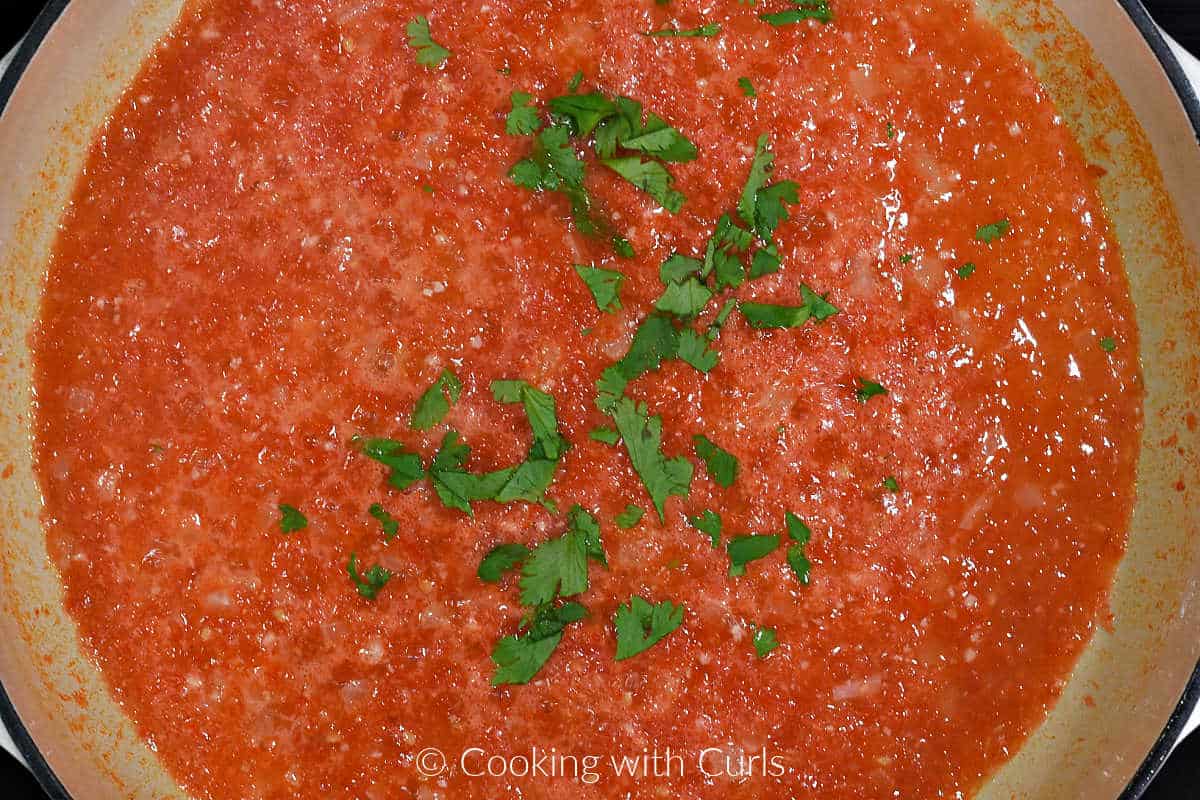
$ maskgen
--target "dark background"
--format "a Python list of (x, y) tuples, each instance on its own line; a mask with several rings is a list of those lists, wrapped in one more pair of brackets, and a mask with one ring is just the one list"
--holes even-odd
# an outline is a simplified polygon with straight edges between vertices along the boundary
[[(1189, 800), (1200, 797), (1200, 740), (1198, 735), (1182, 746), (1144, 800)], [(1143, 0), (1145, 5), (1160, 24), (1182, 44), (1194, 53), (1200, 54), (1200, 0)], [(0, 22), (0, 54), (7, 52), (23, 35), (44, 3), (37, 0), (0, 0), (0, 4), (9, 6)], [(24, 771), (15, 763), (0, 753), (0, 797), (16, 800), (35, 800), (42, 797)]]

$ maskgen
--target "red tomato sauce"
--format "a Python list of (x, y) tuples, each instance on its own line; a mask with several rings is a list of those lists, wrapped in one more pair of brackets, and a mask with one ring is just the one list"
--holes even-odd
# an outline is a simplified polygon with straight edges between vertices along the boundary
[[(956, 0), (834, 2), (835, 20), (775, 28), (756, 18), (769, 4), (575, 0), (571, 2), (214, 2), (192, 9), (151, 58), (98, 138), (59, 235), (37, 339), (38, 455), (49, 545), (82, 636), (132, 719), (182, 786), (199, 798), (797, 798), (965, 797), (1016, 750), (1053, 704), (1105, 606), (1130, 516), (1142, 401), (1135, 326), (1123, 266), (1087, 164), (1042, 88), (1004, 38)], [(697, 255), (720, 214), (734, 210), (759, 134), (771, 133), (779, 178), (797, 181), (801, 200), (776, 233), (784, 268), (735, 292), (743, 299), (796, 305), (802, 282), (829, 296), (841, 314), (795, 330), (754, 331), (735, 313), (717, 344), (722, 361), (707, 375), (672, 360), (627, 390), (664, 419), (664, 453), (692, 457), (692, 435), (703, 433), (741, 460), (738, 482), (723, 490), (698, 467), (690, 493), (626, 532), (612, 522), (628, 503), (651, 507), (624, 450), (589, 440), (588, 431), (611, 422), (594, 407), (595, 384), (662, 291), (657, 266), (673, 252)], [(394, 436), (430, 457), (451, 425), (470, 443), (476, 472), (516, 464), (530, 447), (522, 410), (492, 400), (491, 380), (519, 377), (553, 394), (569, 449), (548, 494), (562, 509), (579, 502), (600, 518), (610, 567), (592, 566), (587, 620), (572, 627), (533, 684), (492, 689), (490, 651), (522, 618), (515, 578), (487, 586), (474, 570), (497, 542), (537, 543), (563, 532), (564, 520), (535, 505), (479, 502), (473, 520), (438, 503), (426, 481), (400, 493), (349, 443), (353, 436)], [(610, 172), (589, 167), (589, 190), (637, 250), (632, 261), (573, 231), (563, 199), (514, 186), (505, 173), (531, 146), (503, 130), (514, 89), (548, 101), (580, 69), (590, 90), (639, 99), (696, 143), (699, 159), (670, 167), (688, 201), (674, 216)], [(787, 510), (811, 525), (812, 584), (800, 586), (779, 551), (730, 579), (728, 557), (685, 520), (706, 508), (722, 514), (726, 535), (779, 532)], [(535, 750), (577, 756), (675, 755), (664, 776), (620, 776), (604, 761), (597, 777), (473, 777), (487, 755), (528, 756)], [(644, 654), (616, 663), (612, 615), (633, 594), (685, 605), (683, 627)], [(424, 434), (408, 430), (415, 401), (445, 367), (463, 379), (464, 391), (443, 424)], [(625, 272), (621, 312), (602, 314), (571, 267), (580, 262)], [(420, 13), (452, 56), (438, 69), (416, 64), (404, 27)], [(396, 574), (373, 603), (357, 595), (344, 568), (351, 552)], [(715, 38), (647, 39), (643, 30), (720, 23)], [(757, 625), (775, 628), (781, 647), (759, 660), (750, 642)], [(378, 501), (401, 522), (390, 544), (365, 509)], [(416, 756), (432, 746), (451, 762), (438, 777), (422, 777)], [(310, 526), (284, 536), (277, 504), (300, 507)], [(976, 240), (977, 227), (1006, 218), (1013, 230), (991, 245)], [(881, 381), (891, 394), (858, 403), (856, 377)]]

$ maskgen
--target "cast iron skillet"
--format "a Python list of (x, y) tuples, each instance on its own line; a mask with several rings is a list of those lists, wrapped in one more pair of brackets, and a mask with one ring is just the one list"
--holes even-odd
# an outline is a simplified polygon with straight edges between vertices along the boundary
[[(1166, 800), (1166, 793), (1176, 789), (1193, 794), (1200, 782), (1200, 731), (1176, 749), (1175, 746), (1194, 709), (1200, 704), (1200, 664), (1198, 664), (1182, 697), (1155, 744), (1118, 800), (1157, 800)], [(1117, 0), (1156, 56), (1183, 104), (1198, 139), (1200, 141), (1200, 99), (1159, 30), (1140, 0)], [(10, 733), (23, 758), (42, 789), (51, 800), (73, 800), (38, 749), (18, 715), (4, 687), (0, 683), (0, 720)], [(0, 80), (0, 112), (4, 109), (31, 60), (51, 28), (68, 6), (71, 0), (49, 0), (22, 43), (7, 71)], [(1152, 786), (1161, 772), (1170, 785)], [(1174, 750), (1176, 757), (1168, 770), (1164, 769)], [(9, 791), (22, 788), (8, 783), (5, 788)]]

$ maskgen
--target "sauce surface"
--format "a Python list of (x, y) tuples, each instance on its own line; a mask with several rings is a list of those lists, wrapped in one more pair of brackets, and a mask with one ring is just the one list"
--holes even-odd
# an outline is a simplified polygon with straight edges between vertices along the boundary
[[(570, 2), (213, 2), (191, 11), (153, 56), (98, 139), (60, 233), (36, 343), (39, 463), (50, 552), (65, 582), (68, 607), (117, 696), (178, 781), (197, 798), (807, 798), (963, 798), (1016, 750), (1054, 702), (1105, 606), (1132, 506), (1141, 400), (1136, 331), (1122, 265), (1088, 166), (1030, 71), (999, 34), (954, 0), (837, 2), (834, 21), (774, 28), (757, 19), (765, 4), (574, 0)], [(625, 453), (587, 436), (610, 421), (594, 407), (595, 385), (662, 291), (657, 268), (672, 252), (698, 253), (719, 216), (734, 209), (760, 134), (771, 133), (779, 178), (797, 181), (800, 201), (776, 233), (784, 268), (735, 292), (741, 299), (796, 305), (804, 282), (842, 309), (822, 325), (758, 332), (734, 313), (716, 345), (722, 360), (708, 375), (671, 360), (627, 389), (663, 419), (665, 454), (694, 456), (691, 436), (702, 432), (741, 460), (738, 482), (723, 490), (698, 466), (689, 495), (626, 531), (612, 522), (628, 503), (651, 507)], [(548, 495), (563, 509), (579, 502), (600, 518), (610, 569), (592, 568), (588, 620), (572, 627), (532, 685), (492, 688), (490, 652), (523, 616), (513, 578), (488, 586), (474, 574), (481, 557), (498, 542), (538, 543), (563, 532), (564, 520), (535, 505), (478, 503), (473, 520), (438, 503), (427, 481), (397, 493), (350, 439), (392, 435), (431, 457), (449, 426), (463, 434), (476, 472), (520, 462), (531, 443), (521, 408), (494, 402), (491, 381), (520, 378), (553, 394), (568, 450)], [(581, 69), (583, 88), (636, 98), (695, 142), (699, 159), (669, 166), (688, 202), (674, 215), (605, 169), (589, 168), (589, 190), (637, 250), (630, 261), (572, 230), (565, 201), (516, 186), (505, 175), (530, 144), (503, 131), (511, 91), (558, 96)], [(725, 534), (778, 533), (787, 510), (811, 525), (812, 584), (801, 587), (778, 552), (730, 579), (728, 558), (686, 520), (707, 508), (722, 514)], [(633, 593), (686, 606), (682, 628), (642, 655), (616, 663), (611, 616)], [(458, 757), (472, 747), (485, 756), (602, 755), (595, 779), (466, 775)], [(424, 434), (408, 430), (415, 401), (446, 367), (465, 384), (444, 423)], [(602, 314), (571, 266), (581, 262), (624, 272), (620, 312)], [(439, 69), (416, 64), (404, 28), (419, 13), (452, 55)], [(345, 571), (350, 552), (395, 574), (373, 603), (358, 596)], [(664, 775), (619, 776), (607, 758), (669, 753)], [(645, 38), (640, 31), (720, 23), (716, 38)], [(417, 754), (434, 746), (451, 762), (439, 777), (421, 777)], [(750, 642), (757, 625), (776, 629), (781, 647), (759, 660)], [(401, 524), (390, 544), (366, 508), (379, 501)], [(309, 528), (282, 535), (278, 504), (302, 508)], [(878, 379), (891, 393), (864, 404), (855, 398), (856, 377)], [(989, 245), (975, 231), (1003, 218), (1013, 230)]]

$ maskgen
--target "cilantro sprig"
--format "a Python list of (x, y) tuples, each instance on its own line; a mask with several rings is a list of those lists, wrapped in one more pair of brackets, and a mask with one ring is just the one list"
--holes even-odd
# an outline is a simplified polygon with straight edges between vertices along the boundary
[(376, 565), (360, 573), (357, 557), (356, 553), (351, 553), (346, 569), (360, 596), (368, 600), (375, 600), (379, 593), (388, 583), (392, 579), (393, 575), (390, 571), (380, 565)]
[(418, 399), (411, 422), (411, 429), (425, 432), (441, 422), (449, 411), (451, 405), (459, 400), (463, 387), (461, 382), (455, 374), (448, 369), (444, 369), (429, 389)]
[(549, 605), (538, 608), (522, 626), (523, 632), (502, 638), (494, 648), (491, 658), (497, 668), (491, 680), (493, 686), (527, 684), (538, 674), (561, 642), (564, 629), (569, 625), (582, 621), (587, 615), (586, 608), (577, 602), (569, 602), (557, 606)]
[(434, 41), (431, 35), (430, 24), (427, 18), (423, 16), (419, 16), (408, 23), (406, 30), (409, 46), (415, 50), (417, 63), (426, 66), (439, 66), (452, 55), (451, 51)]
[(636, 594), (628, 603), (618, 607), (614, 617), (614, 627), (617, 641), (616, 660), (623, 661), (644, 652), (660, 642), (680, 627), (685, 611), (684, 607), (668, 601), (652, 604)]

